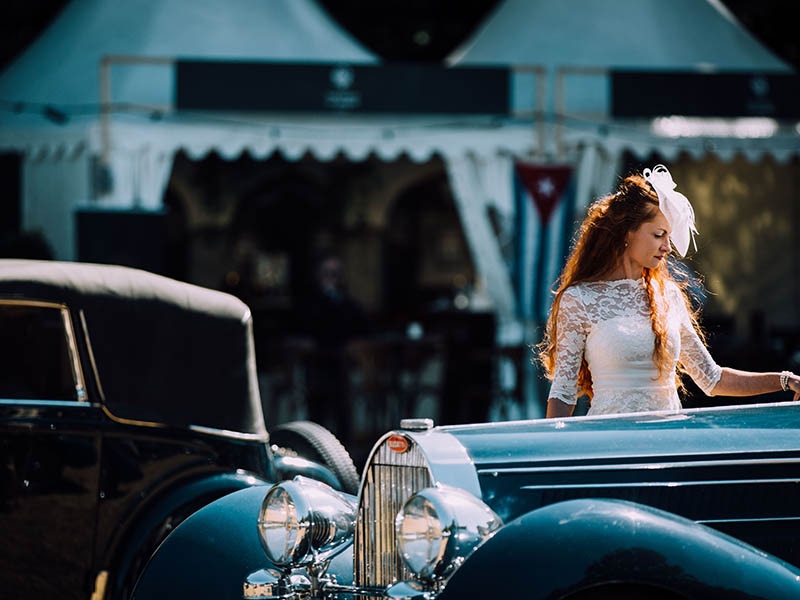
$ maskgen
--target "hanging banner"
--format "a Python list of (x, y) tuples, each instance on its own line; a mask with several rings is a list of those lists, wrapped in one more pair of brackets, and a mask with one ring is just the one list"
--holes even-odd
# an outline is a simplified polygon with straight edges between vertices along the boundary
[(648, 118), (673, 115), (724, 118), (749, 117), (769, 117), (777, 119), (800, 119), (800, 76), (793, 74), (730, 72), (711, 73), (671, 71), (612, 70), (610, 74), (611, 112), (613, 117), (626, 118)]
[(503, 67), (448, 67), (424, 64), (383, 64), (379, 65), (313, 64), (289, 62), (178, 60), (175, 69), (176, 107), (180, 110), (264, 111), (327, 113), (453, 114), (494, 115), (506, 116), (509, 112), (510, 69)]
[(514, 277), (520, 314), (524, 318), (542, 322), (546, 319), (552, 299), (552, 287), (562, 268), (568, 251), (572, 233), (575, 191), (574, 178), (574, 168), (570, 165), (545, 165), (517, 162), (514, 169), (515, 176), (516, 220), (516, 243)]

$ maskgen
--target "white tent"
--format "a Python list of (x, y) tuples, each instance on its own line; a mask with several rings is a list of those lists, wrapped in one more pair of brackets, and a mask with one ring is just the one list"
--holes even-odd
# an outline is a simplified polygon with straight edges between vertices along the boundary
[[(229, 159), (246, 152), (255, 157), (268, 157), (276, 151), (291, 159), (308, 153), (324, 161), (341, 154), (358, 161), (372, 154), (389, 161), (403, 154), (422, 162), (436, 155), (445, 157), (474, 258), (501, 315), (511, 318), (514, 310), (510, 281), (506, 274), (483, 209), (487, 198), (477, 190), (509, 184), (496, 175), (494, 156), (530, 152), (534, 141), (527, 128), (502, 128), (492, 124), (448, 118), (267, 115), (174, 113), (174, 58), (236, 59), (336, 64), (373, 64), (379, 60), (342, 31), (312, 0), (232, 0), (222, 5), (214, 0), (140, 0), (116, 4), (101, 0), (73, 0), (48, 30), (0, 78), (0, 98), (6, 110), (0, 113), (0, 149), (24, 152), (23, 195), (24, 228), (45, 230), (59, 258), (74, 259), (73, 210), (92, 200), (96, 205), (159, 209), (175, 153), (182, 149), (195, 159), (214, 151)], [(106, 56), (119, 57), (112, 67), (105, 100), (112, 109), (109, 115), (102, 114), (100, 62)], [(98, 164), (100, 157), (110, 168), (110, 187), (105, 190)], [(59, 125), (46, 116), (53, 108), (69, 117)], [(154, 64), (138, 63), (131, 59), (152, 59)]]
[(561, 66), (635, 67), (653, 69), (698, 68), (789, 71), (790, 67), (764, 47), (744, 29), (718, 0), (674, 0), (667, 2), (651, 0), (565, 0), (504, 0), (470, 38), (452, 53), (449, 61), (457, 63), (506, 64), (538, 64), (550, 68)]
[[(158, 205), (171, 166), (172, 154), (181, 141), (163, 130), (174, 130), (166, 121), (150, 126), (151, 131), (175, 142), (171, 147), (158, 143), (148, 131), (127, 144), (128, 132), (148, 125), (149, 106), (168, 107), (173, 103), (173, 64), (120, 64), (111, 71), (111, 102), (124, 103), (123, 109), (110, 117), (110, 141), (101, 130), (101, 60), (108, 56), (148, 58), (195, 58), (318, 61), (341, 61), (351, 63), (374, 63), (378, 59), (338, 28), (311, 0), (232, 0), (223, 5), (213, 0), (137, 0), (121, 3), (98, 0), (73, 0), (50, 26), (0, 77), (0, 149), (25, 152), (23, 186), (25, 227), (47, 229), (59, 258), (71, 259), (73, 250), (70, 214), (76, 203), (94, 199), (93, 160), (102, 151), (109, 151), (114, 170), (114, 194), (106, 202), (128, 204), (136, 197), (146, 206)], [(203, 152), (231, 139), (224, 126), (216, 126)], [(55, 123), (46, 116), (50, 108), (68, 116), (66, 123)]]
[[(375, 64), (379, 60), (334, 24), (312, 0), (142, 0), (121, 3), (102, 0), (73, 0), (45, 33), (0, 76), (0, 150), (23, 151), (23, 224), (26, 229), (44, 229), (59, 258), (74, 259), (73, 210), (86, 202), (112, 207), (160, 208), (173, 157), (179, 149), (196, 158), (213, 151), (230, 158), (245, 152), (259, 158), (278, 152), (291, 159), (309, 153), (322, 161), (341, 154), (358, 161), (372, 154), (389, 161), (403, 154), (421, 162), (435, 155), (444, 159), (474, 260), (502, 322), (516, 319), (511, 281), (486, 214), (489, 203), (509, 217), (513, 212), (511, 170), (514, 157), (530, 157), (550, 150), (556, 134), (539, 137), (530, 119), (512, 119), (500, 124), (478, 118), (255, 115), (174, 112), (174, 58), (239, 59), (357, 64)], [(746, 34), (714, 0), (609, 0), (601, 3), (593, 0), (505, 0), (449, 62), (462, 65), (542, 66), (552, 71), (560, 65), (613, 67), (686, 68), (701, 65), (724, 69), (788, 69)], [(567, 145), (585, 150), (569, 157), (579, 168), (579, 199), (606, 187), (594, 174), (614, 172), (599, 167), (597, 147), (613, 158), (625, 147), (644, 152), (654, 148), (707, 152), (706, 140), (664, 140), (643, 129), (591, 127), (566, 130)], [(796, 135), (787, 139), (719, 140), (715, 148), (792, 155), (799, 147)], [(101, 78), (101, 60), (116, 55), (108, 83)], [(97, 167), (100, 160), (110, 168), (110, 187)], [(604, 98), (604, 93), (583, 94), (579, 97)], [(105, 82), (107, 96), (101, 104), (101, 87)], [(61, 113), (68, 121), (53, 123)]]
[[(699, 71), (707, 73), (738, 72), (784, 74), (792, 73), (792, 67), (772, 53), (745, 30), (719, 0), (675, 0), (668, 2), (656, 0), (504, 0), (473, 35), (447, 58), (451, 65), (481, 65), (540, 66), (548, 93), (537, 109), (548, 118), (558, 117), (564, 126), (559, 133), (568, 145), (595, 141), (613, 153), (627, 149), (644, 156), (654, 148), (671, 158), (682, 150), (699, 157), (710, 149), (726, 161), (739, 151), (755, 161), (767, 153), (784, 162), (800, 151), (800, 132), (791, 123), (769, 135), (749, 137), (715, 136), (713, 131), (702, 136), (668, 137), (653, 135), (649, 123), (616, 123), (609, 118), (610, 69), (630, 69), (656, 71)], [(533, 97), (534, 76), (519, 74), (515, 80), (514, 102), (520, 104)], [(561, 101), (557, 95), (560, 85), (562, 90)]]

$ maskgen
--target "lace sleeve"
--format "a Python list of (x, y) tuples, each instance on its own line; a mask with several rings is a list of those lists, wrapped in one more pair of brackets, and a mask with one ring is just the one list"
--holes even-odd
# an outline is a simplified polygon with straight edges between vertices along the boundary
[[(714, 388), (721, 377), (722, 368), (716, 363), (692, 324), (688, 311), (682, 298), (678, 297), (674, 300), (680, 311), (680, 336), (681, 342), (680, 361), (686, 371), (695, 383), (706, 395), (711, 396)], [(681, 294), (676, 288), (675, 293)]]
[(570, 287), (565, 290), (562, 296), (557, 321), (556, 352), (554, 373), (550, 391), (549, 398), (556, 398), (568, 404), (573, 405), (577, 403), (577, 380), (584, 353), (585, 344), (588, 331), (588, 322), (585, 309), (578, 288)]

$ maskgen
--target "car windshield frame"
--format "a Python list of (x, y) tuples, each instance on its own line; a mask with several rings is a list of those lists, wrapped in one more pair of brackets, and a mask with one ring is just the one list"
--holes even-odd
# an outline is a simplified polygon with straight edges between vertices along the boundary
[[(63, 334), (64, 353), (52, 359), (67, 361), (72, 378), (72, 388), (68, 398), (63, 394), (56, 394), (39, 392), (27, 394), (23, 393), (13, 395), (4, 394), (5, 399), (17, 400), (26, 399), (83, 402), (88, 402), (87, 390), (76, 341), (75, 332), (68, 308), (64, 304), (44, 301), (6, 299), (0, 298), (0, 311), (4, 311), (10, 308), (29, 309), (37, 311), (57, 311)], [(33, 364), (24, 348), (15, 347), (10, 350), (14, 352), (22, 351), (26, 358), (21, 369), (39, 373), (38, 364)], [(14, 345), (20, 344), (24, 346), (25, 340), (15, 340)], [(50, 380), (46, 376), (40, 379)], [(38, 333), (34, 331), (26, 334)]]

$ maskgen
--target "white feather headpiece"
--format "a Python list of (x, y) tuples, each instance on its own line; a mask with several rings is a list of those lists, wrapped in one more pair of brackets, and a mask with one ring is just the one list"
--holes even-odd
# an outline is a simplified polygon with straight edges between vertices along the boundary
[(696, 244), (694, 240), (694, 235), (699, 233), (695, 227), (695, 217), (693, 209), (688, 199), (682, 194), (675, 191), (676, 185), (665, 165), (658, 164), (653, 169), (645, 168), (642, 175), (654, 187), (659, 199), (659, 207), (669, 223), (672, 230), (670, 236), (673, 245), (683, 258), (687, 255), (690, 240), (696, 251)]

